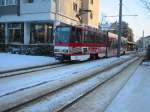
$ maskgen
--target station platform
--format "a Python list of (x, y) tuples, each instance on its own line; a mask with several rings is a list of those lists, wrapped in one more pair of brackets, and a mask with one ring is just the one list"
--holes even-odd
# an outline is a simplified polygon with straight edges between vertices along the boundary
[(105, 112), (150, 112), (150, 61), (148, 62), (144, 62), (140, 65), (136, 71), (132, 76), (127, 83), (121, 90), (119, 93), (111, 103), (108, 107)]

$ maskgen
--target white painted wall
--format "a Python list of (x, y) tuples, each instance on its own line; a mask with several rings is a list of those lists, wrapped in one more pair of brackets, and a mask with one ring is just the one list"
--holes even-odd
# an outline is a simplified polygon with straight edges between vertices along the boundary
[(51, 14), (51, 9), (54, 9), (55, 7), (56, 6), (52, 4), (54, 4), (54, 0), (34, 0), (34, 3), (27, 3), (26, 0), (21, 0), (20, 15), (21, 16), (13, 15), (9, 15), (1, 16), (0, 18), (0, 22), (18, 22), (23, 21), (21, 22), (26, 21), (45, 21), (54, 20), (54, 15)]

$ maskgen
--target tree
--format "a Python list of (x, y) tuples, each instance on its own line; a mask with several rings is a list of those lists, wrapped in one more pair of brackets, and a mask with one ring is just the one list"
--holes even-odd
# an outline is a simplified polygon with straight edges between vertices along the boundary
[[(129, 26), (128, 23), (127, 23), (123, 21), (122, 24), (122, 36), (126, 37), (128, 40), (129, 41), (133, 42), (134, 41), (133, 36), (134, 36), (133, 31)], [(111, 31), (113, 33), (118, 34), (118, 30), (119, 24), (118, 22), (114, 22), (113, 24), (112, 22), (111, 29), (115, 29)]]
[(150, 1), (148, 0), (140, 0), (143, 4), (145, 8), (149, 11), (150, 11)]

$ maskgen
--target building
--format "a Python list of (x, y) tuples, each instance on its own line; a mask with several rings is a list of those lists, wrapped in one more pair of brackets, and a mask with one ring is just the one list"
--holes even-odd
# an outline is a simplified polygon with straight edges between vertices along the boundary
[(0, 35), (3, 35), (1, 36), (0, 37), (0, 44), (5, 43), (5, 45), (12, 46), (16, 46), (14, 47), (20, 46), (24, 47), (29, 46), (35, 46), (38, 44), (44, 45), (53, 43), (52, 32), (53, 32), (54, 14), (50, 12), (55, 8), (55, 5), (52, 5), (52, 0), (0, 0)]
[(89, 12), (82, 15), (82, 23), (85, 24), (98, 28), (99, 24), (99, 0), (82, 0), (82, 6), (81, 4), (82, 9), (80, 10), (84, 10), (89, 11)]
[(80, 24), (80, 22), (76, 15), (78, 14), (80, 9), (81, 9), (81, 1), (83, 0), (60, 0), (60, 10), (57, 16), (58, 16), (58, 20), (62, 23), (74, 25), (76, 25)]
[(139, 50), (145, 50), (149, 47), (147, 46), (150, 46), (150, 36), (146, 36), (148, 37), (143, 37), (139, 39), (136, 43), (137, 46)]
[[(80, 22), (76, 15), (78, 14), (80, 10), (84, 9), (89, 10), (91, 10), (91, 15), (90, 13), (91, 18), (89, 17), (89, 13), (85, 14), (82, 19), (84, 23), (89, 25), (96, 26), (97, 22), (95, 14), (94, 8), (94, 4), (96, 4), (98, 0), (88, 1), (90, 0), (0, 0), (0, 48), (4, 47), (4, 48), (8, 47), (9, 48), (13, 46), (13, 47), (21, 49), (23, 53), (24, 51), (25, 48), (36, 48), (38, 52), (39, 51), (41, 51), (37, 48), (41, 47), (43, 52), (47, 48), (48, 51), (50, 46), (53, 46), (53, 32), (56, 25), (61, 24), (71, 24), (73, 25), (80, 24)], [(88, 5), (86, 8), (84, 4)], [(85, 18), (88, 17), (88, 19)]]
[[(99, 0), (60, 0), (60, 10), (59, 12), (63, 15), (58, 15), (60, 20), (61, 21), (65, 22), (65, 23), (74, 25), (79, 24), (84, 24), (95, 27), (96, 28), (98, 28), (99, 24)], [(70, 5), (71, 4), (73, 5)]]

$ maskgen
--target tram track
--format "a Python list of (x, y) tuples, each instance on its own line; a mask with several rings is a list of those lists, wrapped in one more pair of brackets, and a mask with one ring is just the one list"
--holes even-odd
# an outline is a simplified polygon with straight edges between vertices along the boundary
[[(42, 84), (38, 85), (37, 85), (34, 87), (28, 88), (28, 89), (26, 88), (23, 90), (16, 91), (16, 93), (8, 94), (6, 96), (0, 97), (0, 103), (3, 100), (10, 99), (9, 101), (2, 104), (0, 104), (1, 109), (0, 110), (3, 111), (12, 109), (10, 110), (14, 111), (15, 110), (16, 112), (16, 106), (18, 110), (18, 106), (22, 105), (34, 102), (34, 100), (39, 98), (40, 99), (50, 94), (50, 95), (53, 94), (58, 93), (58, 94), (62, 91), (69, 87), (72, 89), (73, 88), (72, 85), (80, 84), (81, 82), (85, 82), (85, 80), (89, 80), (97, 74), (101, 72), (103, 72), (113, 68), (120, 65), (125, 62), (128, 60), (117, 62), (113, 64), (106, 67), (97, 69), (97, 71), (90, 71), (92, 73), (86, 72), (85, 71), (86, 76), (82, 74), (80, 74), (80, 79), (79, 77), (73, 78), (72, 76), (71, 80), (62, 80), (62, 81), (57, 83), (57, 81), (54, 83), (50, 83), (46, 82)], [(105, 78), (106, 81), (106, 76), (104, 78), (103, 76), (101, 82), (102, 84)], [(11, 99), (13, 97), (17, 97), (17, 99)], [(32, 91), (32, 95), (26, 94), (27, 93), (31, 93)], [(90, 89), (91, 91), (91, 87), (92, 88), (96, 86), (91, 86)], [(133, 60), (131, 59), (127, 59), (129, 60)], [(86, 92), (87, 94), (87, 90), (85, 90)], [(137, 60), (136, 58), (134, 61)], [(84, 94), (86, 93), (84, 92), (83, 92)], [(59, 110), (58, 108), (57, 112)], [(80, 94), (82, 93), (77, 93)], [(74, 98), (77, 99), (79, 98)], [(63, 106), (58, 106), (61, 107)], [(89, 89), (88, 90), (89, 92)]]
[(134, 74), (136, 70), (137, 70), (143, 59), (139, 59), (130, 64), (123, 70), (116, 75), (112, 77), (108, 80), (107, 80), (103, 83), (98, 86), (93, 90), (86, 94), (80, 98), (76, 100), (64, 108), (60, 110), (62, 111), (60, 112), (80, 112), (78, 111), (87, 112), (104, 112), (106, 109), (112, 102), (116, 97), (118, 94), (124, 87), (129, 80)]
[(60, 67), (67, 65), (68, 64), (56, 63), (55, 64), (51, 64), (38, 66), (35, 67), (25, 68), (13, 70), (8, 71), (0, 72), (0, 78), (4, 78), (8, 77), (13, 76), (24, 74), (35, 72), (36, 72), (49, 69)]
[[(83, 97), (87, 94), (95, 89), (102, 84), (114, 77), (116, 74), (120, 72), (121, 71), (115, 70), (111, 70), (114, 71), (115, 71), (112, 75), (106, 74), (93, 76), (92, 77), (83, 79), (73, 84), (60, 89), (60, 90), (52, 92), (52, 93), (42, 96), (42, 98), (40, 100), (32, 101), (24, 107), (24, 105), (19, 109), (15, 110), (17, 109), (10, 110), (13, 112), (18, 112), (22, 111), (25, 112), (32, 111), (30, 112), (38, 111), (39, 108), (37, 106), (38, 105), (41, 107), (43, 106), (39, 104), (46, 103), (48, 103), (44, 105), (49, 105), (48, 107), (40, 111), (49, 112), (53, 112), (60, 111), (73, 103), (77, 100)], [(132, 60), (131, 60), (125, 64), (120, 66), (123, 69), (128, 65), (137, 60), (138, 60), (137, 58)], [(90, 84), (91, 81), (94, 84)], [(48, 99), (51, 102), (47, 102)], [(32, 110), (32, 108), (34, 109), (36, 110)], [(117, 66), (113, 67), (114, 68)], [(37, 104), (35, 103), (38, 102)], [(49, 110), (44, 110), (47, 109)], [(37, 109), (35, 108), (37, 107)]]
[[(0, 71), (0, 78), (2, 78), (18, 75), (25, 74), (33, 72), (36, 72), (49, 69), (60, 67), (69, 65), (74, 64), (75, 64), (79, 63), (79, 62), (73, 63), (75, 62), (71, 63), (73, 62), (69, 63), (71, 62), (67, 63), (63, 63), (57, 62), (57, 63), (42, 65), (36, 66), (24, 68), (16, 69), (5, 71)], [(80, 62), (80, 63), (86, 63), (91, 61), (91, 60), (86, 60), (88, 61), (84, 61)], [(99, 59), (95, 59), (97, 60), (92, 60), (92, 61), (101, 60)]]

